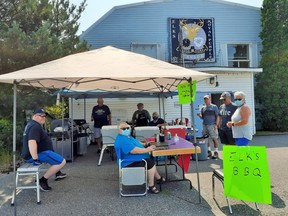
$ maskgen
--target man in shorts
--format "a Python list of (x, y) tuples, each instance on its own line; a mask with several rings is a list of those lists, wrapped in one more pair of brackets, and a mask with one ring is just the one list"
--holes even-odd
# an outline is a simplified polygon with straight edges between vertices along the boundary
[(43, 128), (46, 120), (46, 112), (42, 109), (36, 109), (33, 114), (32, 120), (28, 122), (25, 128), (23, 135), (23, 144), (22, 155), (26, 162), (33, 163), (33, 165), (39, 165), (42, 163), (47, 163), (51, 165), (49, 168), (40, 180), (40, 189), (43, 191), (48, 191), (52, 189), (48, 184), (48, 180), (51, 176), (56, 175), (55, 180), (65, 178), (66, 174), (63, 173), (59, 170), (66, 164), (66, 160), (62, 156), (58, 154), (53, 151), (53, 146), (52, 141), (46, 132)]
[(102, 137), (101, 130), (102, 126), (107, 125), (111, 125), (111, 113), (109, 107), (106, 105), (104, 105), (104, 101), (102, 97), (98, 97), (97, 102), (98, 105), (94, 106), (92, 112), (91, 117), (91, 121), (94, 121), (94, 141), (96, 141), (98, 148), (97, 154), (98, 153), (100, 153), (102, 148)]
[[(202, 120), (203, 118), (203, 130), (202, 132), (204, 136), (205, 134), (209, 135), (208, 140), (208, 156), (209, 158), (212, 156), (212, 159), (218, 159), (218, 129), (216, 123), (217, 118), (218, 114), (218, 107), (215, 105), (211, 103), (211, 99), (209, 95), (205, 95), (204, 98), (205, 105), (202, 107), (201, 112), (197, 114)], [(212, 154), (210, 144), (210, 139), (212, 139), (214, 144), (214, 152), (213, 157)]]
[(233, 137), (232, 130), (232, 128), (230, 128), (227, 126), (227, 122), (231, 121), (231, 118), (237, 108), (237, 106), (232, 103), (231, 100), (231, 94), (228, 92), (223, 92), (220, 97), (220, 99), (223, 103), (219, 108), (219, 114), (217, 118), (217, 125), (219, 129), (219, 136), (222, 144), (231, 145), (235, 145), (235, 141)]

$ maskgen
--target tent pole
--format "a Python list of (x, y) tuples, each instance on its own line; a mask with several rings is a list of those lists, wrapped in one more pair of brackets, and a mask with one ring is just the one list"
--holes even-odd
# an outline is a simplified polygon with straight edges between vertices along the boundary
[(179, 125), (181, 121), (182, 126), (183, 124), (183, 106), (184, 105), (180, 104), (180, 116)]
[(199, 175), (198, 160), (198, 156), (196, 146), (197, 148), (196, 131), (195, 125), (194, 112), (194, 107), (192, 99), (193, 92), (192, 91), (192, 80), (191, 76), (189, 80), (190, 86), (190, 95), (191, 103), (190, 101), (191, 111), (191, 119), (193, 127), (193, 135), (194, 139), (193, 144), (194, 142), (195, 149), (196, 167), (197, 177), (198, 189), (199, 203), (201, 203), (201, 199), (200, 182)]
[(84, 101), (84, 118), (86, 121), (86, 96), (85, 94)]
[(161, 112), (161, 102), (160, 95), (158, 95), (158, 99), (159, 107), (159, 116), (162, 117)]
[(72, 100), (71, 101), (71, 121), (72, 135), (71, 137), (72, 151), (71, 161), (73, 164), (74, 160), (74, 122), (73, 107), (73, 99), (72, 97), (68, 99)]
[(162, 92), (161, 96), (162, 94), (162, 103), (163, 113), (163, 117), (164, 121), (166, 121), (165, 118), (166, 117), (165, 113), (164, 100), (164, 96)]
[(18, 215), (17, 214), (16, 207), (16, 128), (17, 122), (16, 124), (17, 119), (16, 117), (17, 111), (16, 113), (17, 101), (17, 85), (15, 80), (14, 79), (13, 86), (13, 163), (14, 181), (14, 188), (13, 192), (14, 198), (14, 216)]

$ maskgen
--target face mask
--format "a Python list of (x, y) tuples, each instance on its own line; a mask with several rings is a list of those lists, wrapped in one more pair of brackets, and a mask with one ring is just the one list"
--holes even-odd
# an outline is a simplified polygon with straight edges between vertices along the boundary
[(122, 135), (127, 136), (131, 135), (130, 134), (130, 129), (125, 129), (127, 130), (122, 130)]
[(158, 116), (153, 116), (153, 120), (157, 120), (158, 118)]
[(241, 105), (242, 107), (242, 101), (238, 101), (238, 100), (234, 102), (236, 106), (240, 107)]

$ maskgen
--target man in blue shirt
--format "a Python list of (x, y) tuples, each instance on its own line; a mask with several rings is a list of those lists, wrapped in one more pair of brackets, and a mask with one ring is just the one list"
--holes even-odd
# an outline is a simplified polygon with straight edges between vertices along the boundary
[[(212, 155), (212, 160), (213, 159), (218, 159), (218, 130), (216, 122), (218, 114), (218, 107), (215, 105), (211, 103), (211, 100), (210, 95), (205, 95), (204, 98), (205, 106), (202, 107), (201, 112), (197, 114), (202, 120), (203, 118), (203, 130), (202, 132), (204, 136), (205, 134), (209, 135), (208, 140), (208, 155), (209, 159)], [(214, 145), (214, 151), (213, 157), (212, 154), (210, 144), (210, 137), (213, 141)]]
[[(144, 166), (145, 162), (141, 160), (144, 159), (147, 163), (148, 180), (149, 192), (156, 194), (160, 192), (155, 185), (154, 182), (155, 178), (158, 184), (165, 183), (166, 179), (161, 177), (156, 168), (155, 161), (151, 158), (149, 153), (156, 149), (156, 146), (154, 145), (149, 146), (143, 143), (141, 143), (130, 135), (131, 131), (130, 130), (130, 126), (125, 122), (121, 122), (118, 127), (118, 135), (116, 138), (114, 145), (118, 158), (120, 157), (123, 161), (121, 164), (122, 167), (135, 167)], [(128, 159), (130, 161), (124, 161)]]
[(94, 106), (92, 112), (91, 117), (91, 121), (94, 121), (94, 141), (96, 141), (98, 148), (97, 154), (98, 153), (100, 153), (102, 148), (102, 137), (101, 130), (102, 126), (107, 125), (111, 125), (111, 113), (109, 107), (106, 105), (104, 105), (104, 101), (102, 97), (98, 97), (97, 101), (98, 105)]

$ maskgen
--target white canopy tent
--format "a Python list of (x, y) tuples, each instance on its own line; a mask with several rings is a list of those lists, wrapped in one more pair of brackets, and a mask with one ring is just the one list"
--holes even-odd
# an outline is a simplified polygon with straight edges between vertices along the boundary
[[(14, 174), (15, 172), (16, 136), (16, 95), (17, 85), (28, 85), (39, 88), (58, 89), (67, 89), (76, 91), (91, 90), (96, 90), (116, 92), (134, 92), (151, 93), (155, 92), (168, 93), (177, 90), (177, 85), (180, 83), (194, 80), (199, 81), (212, 77), (213, 75), (192, 70), (181, 67), (142, 55), (108, 46), (103, 48), (67, 56), (59, 59), (7, 74), (0, 75), (0, 82), (14, 84), (13, 135)], [(196, 159), (197, 174), (198, 178), (199, 200), (201, 203), (200, 194), (200, 189), (198, 169), (198, 163)]]

